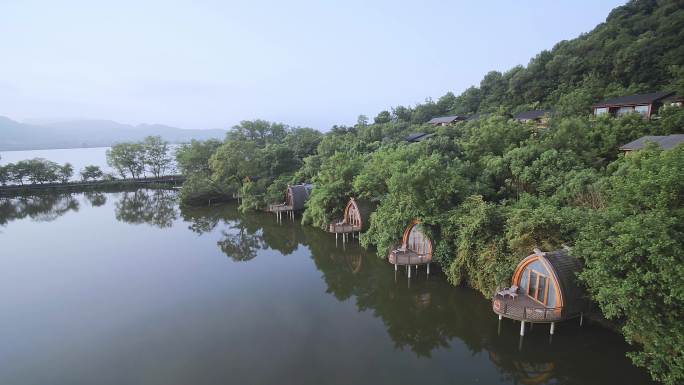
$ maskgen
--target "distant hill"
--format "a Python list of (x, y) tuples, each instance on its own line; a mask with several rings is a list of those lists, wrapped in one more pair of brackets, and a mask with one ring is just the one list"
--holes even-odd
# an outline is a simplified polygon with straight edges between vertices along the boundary
[[(580, 112), (589, 113), (591, 104), (604, 98), (626, 95), (668, 90), (684, 94), (684, 10), (681, 0), (637, 0), (616, 8), (610, 13), (606, 20), (591, 31), (573, 39), (559, 42), (550, 50), (544, 50), (531, 59), (527, 66), (516, 66), (505, 72), (491, 71), (484, 76), (479, 85), (470, 87), (459, 95), (450, 92), (435, 101), (430, 100), (412, 107), (396, 106), (390, 111), (383, 111), (376, 117), (375, 122), (387, 122), (391, 115), (396, 120), (420, 124), (428, 121), (433, 117), (447, 115), (465, 115), (503, 111), (515, 113), (527, 110), (555, 108), (569, 115)], [(567, 105), (575, 107), (568, 111)]]
[(129, 125), (107, 120), (81, 120), (36, 124), (29, 124), (17, 122), (6, 117), (0, 116), (0, 151), (65, 148), (101, 147), (124, 141), (136, 141), (151, 135), (158, 135), (169, 142), (176, 143), (186, 142), (193, 139), (204, 140), (212, 138), (223, 139), (227, 130), (217, 129), (195, 130), (152, 124)]

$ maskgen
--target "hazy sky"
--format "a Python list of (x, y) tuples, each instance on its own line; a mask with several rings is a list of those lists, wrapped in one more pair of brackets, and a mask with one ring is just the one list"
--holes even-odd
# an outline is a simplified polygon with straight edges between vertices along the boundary
[(479, 81), (489, 70), (505, 70), (527, 61), (542, 49), (550, 49), (558, 41), (575, 37), (604, 21), (611, 9), (625, 2), (620, 0), (508, 1), (282, 1), (174, 1), (114, 0), (62, 1), (0, 0), (0, 114), (15, 119), (109, 119), (127, 123), (161, 123), (187, 128), (227, 128), (241, 120), (259, 118), (327, 130), (332, 124), (352, 124), (360, 113), (372, 117), (380, 111), (399, 104), (410, 105), (452, 90), (457, 94)]

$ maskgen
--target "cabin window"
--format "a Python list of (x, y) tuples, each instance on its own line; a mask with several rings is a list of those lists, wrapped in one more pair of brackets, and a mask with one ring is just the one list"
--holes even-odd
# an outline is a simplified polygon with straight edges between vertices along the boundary
[(520, 277), (519, 283), (518, 284), (522, 292), (526, 294), (531, 298), (549, 307), (555, 307), (557, 302), (554, 281), (550, 278), (551, 274), (542, 262), (537, 259), (526, 266)]
[(600, 108), (596, 108), (595, 111), (595, 115), (600, 115), (608, 113), (608, 108), (604, 107)]
[(359, 226), (360, 224), (360, 215), (358, 210), (356, 206), (352, 204), (350, 204), (347, 217), (347, 223), (351, 224), (355, 226)]
[(634, 111), (640, 114), (645, 116), (648, 115), (649, 110), (649, 106), (647, 105), (643, 106), (638, 106), (634, 107)]
[(407, 242), (407, 248), (419, 254), (428, 254), (430, 250), (430, 240), (426, 237), (422, 231), (421, 226), (415, 225), (411, 230), (408, 237)]
[(618, 108), (618, 109), (616, 113), (617, 116), (621, 116), (626, 114), (634, 112), (634, 107), (630, 106), (625, 106)]

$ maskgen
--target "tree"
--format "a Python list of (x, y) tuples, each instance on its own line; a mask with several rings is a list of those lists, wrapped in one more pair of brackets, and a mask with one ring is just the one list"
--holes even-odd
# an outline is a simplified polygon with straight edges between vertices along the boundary
[(99, 166), (93, 165), (89, 165), (82, 169), (80, 173), (83, 181), (93, 180), (97, 180), (103, 176), (103, 173)]
[(186, 176), (197, 173), (207, 175), (211, 175), (211, 169), (209, 165), (209, 160), (211, 157), (221, 145), (221, 141), (214, 139), (210, 139), (205, 141), (201, 141), (193, 140), (189, 143), (183, 144), (176, 150), (176, 162), (182, 174)]
[(59, 180), (63, 183), (67, 183), (70, 180), (74, 173), (74, 169), (72, 165), (70, 163), (66, 163), (58, 169), (58, 176)]
[(390, 123), (392, 118), (390, 112), (386, 110), (382, 110), (374, 119), (374, 123), (377, 124), (383, 124)]
[(145, 147), (140, 143), (120, 143), (113, 146), (106, 152), (107, 162), (109, 166), (116, 170), (124, 180), (129, 173), (133, 179), (137, 178), (144, 172), (145, 166)]
[(11, 163), (3, 166), (0, 166), (0, 185), (5, 186), (6, 184), (12, 180), (12, 170), (13, 166)]
[(166, 170), (172, 165), (172, 159), (169, 154), (168, 142), (162, 140), (161, 136), (149, 136), (144, 139), (142, 144), (144, 152), (144, 163), (155, 178), (163, 175)]
[(684, 382), (684, 325), (682, 319), (684, 312), (684, 205), (684, 179), (681, 174), (684, 167), (684, 145), (673, 150), (663, 152), (653, 148), (628, 156), (618, 162), (618, 167), (610, 178), (606, 193), (607, 199), (606, 207), (596, 212), (582, 230), (572, 253), (584, 258), (586, 266), (580, 277), (607, 317), (623, 321), (622, 331), (628, 342), (641, 346), (641, 350), (629, 354), (636, 364), (647, 368), (654, 379), (672, 385)]

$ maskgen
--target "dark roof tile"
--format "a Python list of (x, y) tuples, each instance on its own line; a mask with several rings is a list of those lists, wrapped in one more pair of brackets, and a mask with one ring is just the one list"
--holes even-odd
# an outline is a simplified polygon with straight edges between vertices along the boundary
[(626, 105), (649, 104), (653, 103), (674, 94), (674, 92), (668, 91), (662, 92), (656, 92), (652, 93), (623, 96), (608, 99), (594, 105), (593, 108), (611, 106)]
[(674, 135), (660, 136), (644, 136), (638, 139), (624, 145), (619, 148), (623, 151), (639, 150), (644, 148), (648, 142), (653, 142), (659, 145), (662, 149), (667, 150), (677, 147), (680, 144), (684, 143), (684, 134), (672, 134)]

